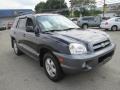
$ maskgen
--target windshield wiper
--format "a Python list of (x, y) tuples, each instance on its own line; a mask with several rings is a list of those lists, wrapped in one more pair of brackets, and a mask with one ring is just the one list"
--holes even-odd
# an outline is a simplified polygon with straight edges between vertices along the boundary
[(66, 31), (74, 29), (81, 29), (79, 28), (66, 28), (68, 29), (63, 29), (59, 30), (61, 29), (57, 30), (53, 29), (54, 30), (43, 31), (46, 32), (50, 32), (61, 31)]
[(64, 31), (67, 30), (77, 29), (81, 29), (79, 28), (66, 28), (68, 29), (63, 29)]
[(47, 31), (43, 31), (46, 32), (52, 32), (59, 31), (63, 31), (61, 30), (49, 30)]

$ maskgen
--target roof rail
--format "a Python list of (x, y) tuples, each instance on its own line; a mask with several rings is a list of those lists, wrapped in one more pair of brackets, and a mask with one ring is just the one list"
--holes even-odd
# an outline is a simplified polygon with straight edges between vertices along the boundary
[(30, 13), (32, 12), (25, 12), (27, 13), (22, 13), (17, 16), (21, 16), (29, 14), (35, 14), (35, 12)]

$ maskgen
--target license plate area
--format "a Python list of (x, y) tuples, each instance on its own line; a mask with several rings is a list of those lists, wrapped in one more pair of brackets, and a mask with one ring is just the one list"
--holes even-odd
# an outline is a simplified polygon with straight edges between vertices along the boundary
[(98, 59), (98, 63), (100, 63), (104, 62), (104, 61), (109, 59), (113, 56), (114, 52), (114, 51), (111, 52), (103, 56)]

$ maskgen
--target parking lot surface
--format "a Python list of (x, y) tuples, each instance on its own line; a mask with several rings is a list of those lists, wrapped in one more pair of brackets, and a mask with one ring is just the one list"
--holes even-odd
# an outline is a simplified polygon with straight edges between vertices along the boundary
[(0, 34), (0, 90), (120, 90), (120, 31), (107, 31), (107, 33), (109, 33), (113, 40), (117, 45), (116, 51), (114, 56), (112, 60), (105, 65), (94, 70), (87, 72), (81, 72), (80, 74), (74, 75), (69, 75), (65, 77), (62, 81), (55, 83), (49, 80), (46, 76), (43, 69), (39, 67), (39, 62), (37, 62), (25, 55), (20, 56), (16, 56), (13, 51), (11, 47), (9, 32), (9, 31), (5, 30), (7, 31), (1, 31)]

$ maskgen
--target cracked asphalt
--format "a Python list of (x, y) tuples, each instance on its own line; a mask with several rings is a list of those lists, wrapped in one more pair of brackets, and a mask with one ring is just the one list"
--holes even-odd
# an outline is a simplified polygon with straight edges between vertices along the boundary
[(37, 62), (25, 55), (20, 56), (16, 56), (13, 51), (11, 47), (9, 32), (8, 30), (4, 31), (0, 31), (0, 90), (120, 90), (120, 31), (107, 31), (107, 33), (111, 36), (113, 40), (117, 45), (116, 51), (114, 56), (112, 60), (103, 66), (91, 71), (87, 72), (81, 72), (80, 74), (74, 75), (67, 75), (62, 81), (55, 83), (49, 80), (46, 76), (43, 69), (39, 66), (39, 62)]

